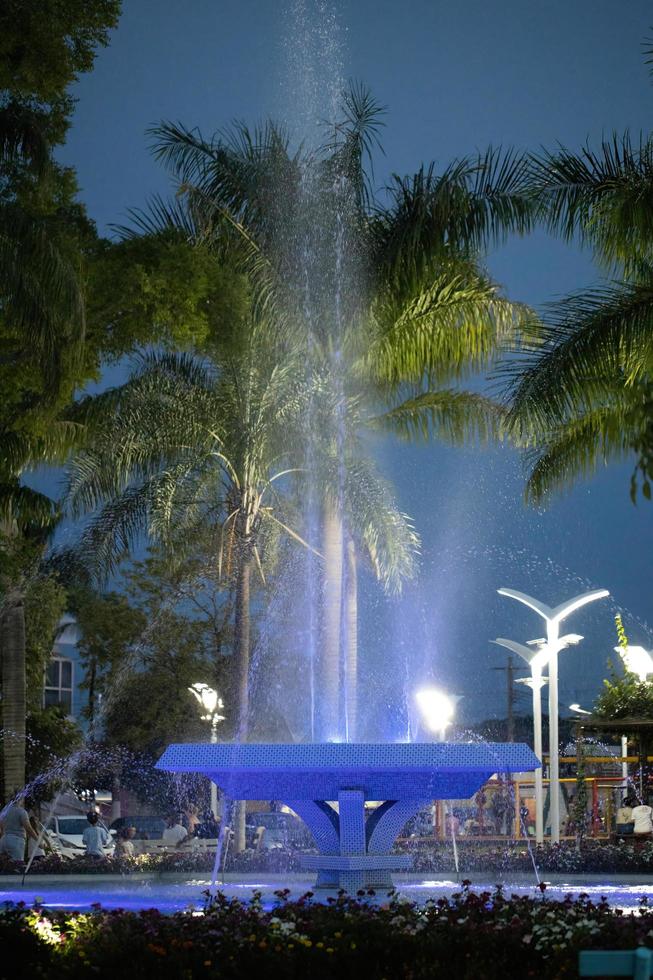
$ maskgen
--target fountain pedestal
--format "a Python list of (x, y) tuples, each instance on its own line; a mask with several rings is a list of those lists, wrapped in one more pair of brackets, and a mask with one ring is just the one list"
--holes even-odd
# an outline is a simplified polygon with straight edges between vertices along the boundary
[[(527, 745), (512, 743), (379, 743), (225, 744), (196, 743), (170, 745), (157, 764), (158, 768), (173, 772), (201, 772), (216, 783), (230, 799), (283, 801), (302, 818), (314, 836), (318, 855), (303, 855), (302, 866), (317, 871), (317, 887), (342, 888), (350, 892), (369, 887), (392, 887), (391, 871), (408, 869), (411, 857), (389, 853), (404, 824), (423, 806), (436, 799), (468, 799), (495, 773), (532, 771), (542, 765)], [(365, 801), (385, 801), (365, 819)]]

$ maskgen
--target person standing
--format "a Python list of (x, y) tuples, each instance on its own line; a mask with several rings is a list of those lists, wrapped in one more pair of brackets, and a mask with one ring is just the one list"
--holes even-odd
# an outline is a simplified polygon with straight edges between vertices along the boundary
[(184, 812), (183, 825), (187, 832), (188, 837), (192, 837), (196, 836), (198, 826), (201, 822), (200, 819), (198, 809), (194, 804), (189, 804)]
[(88, 825), (84, 831), (82, 837), (83, 842), (86, 848), (87, 855), (96, 859), (102, 859), (106, 857), (104, 849), (110, 842), (111, 838), (108, 832), (99, 822), (98, 814), (94, 811), (90, 811), (87, 815)]
[(5, 854), (12, 859), (18, 861), (25, 861), (25, 849), (27, 838), (37, 841), (38, 835), (32, 826), (24, 801), (18, 798), (7, 805), (0, 815), (0, 854)]
[(651, 818), (653, 811), (651, 807), (646, 805), (640, 801), (636, 801), (636, 805), (632, 808), (632, 819), (634, 823), (634, 835), (650, 835), (653, 831), (653, 822)]

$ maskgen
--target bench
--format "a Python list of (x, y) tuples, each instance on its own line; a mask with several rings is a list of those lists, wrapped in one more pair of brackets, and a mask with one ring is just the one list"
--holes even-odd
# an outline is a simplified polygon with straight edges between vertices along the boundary
[(178, 845), (171, 845), (163, 843), (161, 840), (134, 840), (135, 853), (138, 854), (152, 853), (157, 854), (174, 852), (177, 853), (197, 853), (214, 852), (217, 846), (217, 839), (190, 838), (192, 839), (183, 841)]
[(610, 838), (610, 843), (618, 843), (622, 841), (627, 844), (643, 844), (649, 841), (653, 838), (653, 835), (649, 833), (645, 834), (642, 833), (638, 834), (623, 834), (611, 833)]
[(648, 980), (653, 974), (653, 951), (645, 947), (641, 947), (635, 950), (623, 951), (585, 951), (579, 953), (579, 977), (630, 977), (636, 980)]

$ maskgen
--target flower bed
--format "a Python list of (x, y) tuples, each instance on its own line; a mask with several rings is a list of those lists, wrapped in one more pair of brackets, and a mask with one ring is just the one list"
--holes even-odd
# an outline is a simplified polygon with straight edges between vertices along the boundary
[[(533, 847), (533, 852), (539, 871), (543, 873), (601, 873), (624, 874), (653, 872), (653, 842), (647, 841), (641, 844), (614, 844), (603, 841), (587, 840), (578, 851), (572, 841)], [(149, 854), (130, 859), (109, 858), (99, 861), (82, 856), (70, 860), (53, 855), (41, 859), (32, 866), (32, 870), (41, 874), (127, 874), (133, 871), (156, 873), (172, 872), (211, 873), (215, 854), (211, 852), (180, 851), (160, 854)], [(533, 873), (532, 858), (524, 842), (508, 842), (504, 845), (494, 842), (462, 841), (458, 843), (459, 868), (462, 873), (473, 872), (490, 874)], [(300, 852), (282, 849), (262, 852), (248, 851), (227, 855), (226, 871), (233, 873), (256, 873), (281, 874), (300, 871)], [(452, 847), (448, 842), (436, 843), (424, 841), (402, 846), (400, 850), (413, 856), (413, 871), (427, 875), (452, 874), (455, 870)], [(0, 854), (0, 874), (22, 873), (24, 866)]]
[(292, 904), (284, 892), (278, 893), (279, 905), (266, 912), (258, 896), (246, 903), (220, 896), (207, 904), (203, 914), (179, 913), (167, 916), (153, 910), (136, 913), (124, 911), (73, 913), (7, 904), (0, 913), (0, 944), (5, 962), (18, 962), (24, 975), (58, 978), (99, 977), (214, 978), (233, 980), (244, 977), (311, 978), (419, 980), (455, 977), (459, 980), (504, 980), (508, 977), (557, 978), (575, 976), (578, 950), (590, 948), (631, 948), (652, 942), (653, 914), (645, 904), (637, 915), (622, 915), (603, 902), (595, 904), (583, 897), (561, 901), (505, 896), (501, 890), (476, 894), (466, 884), (454, 897), (417, 906), (393, 892), (382, 902), (370, 903), (362, 892), (356, 899), (342, 895), (326, 904), (315, 903), (310, 893)]
[[(531, 852), (524, 841), (510, 841), (503, 844), (480, 841), (458, 841), (458, 861), (460, 871), (517, 872), (532, 872), (534, 857), (539, 871), (573, 874), (611, 872), (616, 875), (653, 871), (653, 842), (648, 840), (642, 843), (628, 844), (586, 839), (578, 850), (574, 841), (562, 841), (558, 844), (531, 845)], [(453, 848), (447, 840), (441, 843), (415, 841), (397, 848), (403, 853), (413, 854), (413, 870), (425, 873), (449, 873), (455, 870)]]
[[(109, 857), (99, 860), (82, 855), (72, 858), (64, 858), (57, 854), (51, 854), (32, 863), (31, 873), (64, 875), (81, 874), (127, 874), (134, 872), (163, 873), (168, 872), (211, 873), (214, 862), (214, 851), (201, 851), (183, 850), (140, 855), (133, 858)], [(299, 852), (280, 850), (258, 853), (248, 850), (240, 853), (227, 855), (226, 870), (233, 873), (264, 872), (274, 874), (292, 873), (300, 870), (300, 857)], [(22, 874), (25, 866), (23, 862), (16, 862), (4, 855), (0, 855), (0, 874)]]
[[(653, 842), (647, 841), (640, 844), (612, 843), (605, 841), (586, 839), (578, 850), (574, 842), (565, 841), (557, 844), (532, 845), (531, 852), (524, 841), (507, 842), (503, 844), (482, 841), (458, 842), (459, 870), (464, 873), (469, 871), (506, 872), (532, 872), (534, 858), (539, 871), (547, 873), (643, 873), (653, 871)], [(452, 873), (455, 869), (453, 850), (450, 843), (416, 843), (401, 846), (402, 851), (413, 855), (413, 871), (425, 873)]]

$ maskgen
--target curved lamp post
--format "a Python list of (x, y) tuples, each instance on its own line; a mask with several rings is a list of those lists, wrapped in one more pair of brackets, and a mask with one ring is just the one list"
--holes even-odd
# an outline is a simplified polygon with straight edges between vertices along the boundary
[[(225, 720), (225, 716), (219, 713), (224, 708), (224, 704), (217, 691), (202, 683), (196, 683), (188, 687), (189, 692), (194, 696), (205, 713), (201, 715), (201, 720), (211, 722), (211, 743), (217, 742), (217, 727), (220, 721)], [(217, 785), (211, 779), (210, 794), (210, 805), (213, 816), (217, 819), (218, 815), (217, 796)]]
[(579, 715), (591, 716), (592, 712), (588, 710), (584, 709), (577, 703), (572, 703), (574, 704), (569, 705), (569, 709)]
[[(531, 677), (518, 680), (517, 683), (524, 683), (532, 689), (534, 744), (534, 753), (542, 762), (542, 726), (541, 689), (547, 681), (542, 677), (542, 671), (548, 659), (548, 651), (544, 648), (533, 648), (505, 638), (497, 638), (494, 643), (510, 650), (519, 656), (527, 663), (531, 670)], [(535, 769), (535, 783), (536, 843), (543, 843), (543, 782), (542, 767)]]
[[(534, 749), (538, 758), (542, 761), (542, 722), (541, 689), (547, 682), (542, 673), (550, 658), (550, 649), (545, 639), (531, 640), (525, 645), (503, 638), (497, 638), (493, 642), (510, 650), (522, 658), (531, 667), (531, 678), (517, 679), (516, 683), (521, 683), (531, 688), (533, 700)], [(543, 770), (540, 768), (535, 771), (535, 779), (536, 843), (542, 843), (544, 831), (543, 804)], [(568, 646), (579, 642), (584, 638), (577, 634), (568, 634), (558, 638), (555, 650), (556, 654)]]
[(500, 587), (498, 593), (521, 602), (533, 610), (545, 620), (547, 629), (546, 645), (548, 649), (549, 711), (549, 770), (550, 786), (551, 840), (559, 843), (560, 835), (560, 796), (559, 773), (558, 721), (558, 653), (561, 648), (559, 633), (561, 622), (573, 612), (587, 604), (608, 596), (610, 591), (603, 589), (590, 591), (577, 596), (555, 607), (550, 607), (528, 595), (518, 591)]

